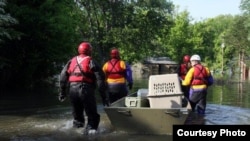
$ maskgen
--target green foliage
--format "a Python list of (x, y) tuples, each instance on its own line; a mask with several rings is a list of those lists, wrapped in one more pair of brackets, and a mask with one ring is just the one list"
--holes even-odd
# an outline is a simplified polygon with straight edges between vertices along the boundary
[[(7, 71), (10, 77), (5, 81), (6, 85), (10, 84), (14, 87), (23, 88), (33, 88), (36, 84), (42, 83), (58, 73), (61, 69), (63, 64), (75, 50), (80, 40), (77, 30), (78, 22), (77, 11), (75, 11), (76, 6), (74, 2), (70, 2), (66, 0), (42, 0), (44, 1), (36, 0), (32, 1), (8, 0), (7, 10), (20, 22), (15, 26), (15, 30), (22, 33), (22, 35), (19, 40), (13, 40), (7, 43), (2, 48), (1, 55), (8, 59), (10, 68), (1, 71)], [(11, 82), (17, 82), (14, 84)]]
[(241, 29), (246, 31), (242, 31), (240, 32), (245, 32), (244, 36), (245, 35), (244, 41), (245, 39), (244, 43), (244, 47), (247, 47), (244, 49), (246, 54), (249, 54), (250, 52), (249, 48), (250, 34), (250, 15), (249, 17), (250, 13), (250, 0), (242, 0), (241, 3), (240, 7), (242, 11), (243, 15), (240, 18), (244, 25), (244, 27), (241, 26)]
[[(175, 61), (180, 62), (184, 54), (198, 54), (202, 57), (202, 61), (213, 70), (217, 71), (221, 69), (221, 65), (225, 63), (225, 68), (228, 69), (237, 65), (233, 60), (238, 52), (243, 52), (246, 60), (249, 53), (249, 22), (249, 0), (243, 0), (241, 7), (244, 13), (242, 16), (223, 15), (198, 22), (193, 22), (188, 11), (183, 11), (174, 13), (175, 7), (171, 1), (160, 0), (112, 1), (102, 0), (98, 1), (90, 0), (77, 0), (73, 1), (63, 0), (34, 0), (30, 1), (20, 0), (9, 0), (7, 6), (4, 0), (0, 2), (0, 40), (6, 41), (1, 43), (0, 52), (0, 77), (2, 81), (0, 87), (17, 87), (32, 88), (54, 76), (59, 73), (65, 63), (73, 56), (77, 54), (76, 49), (79, 43), (84, 40), (91, 42), (93, 49), (93, 58), (98, 61), (101, 66), (109, 57), (110, 48), (117, 47), (120, 51), (122, 59), (132, 63), (143, 60), (148, 57), (168, 57)], [(225, 48), (221, 48), (221, 43), (225, 43)]]
[(16, 38), (20, 37), (19, 36), (19, 33), (13, 30), (13, 28), (11, 28), (11, 26), (16, 24), (19, 22), (14, 18), (8, 13), (7, 14), (4, 8), (5, 7), (7, 2), (5, 1), (7, 0), (1, 0), (0, 3), (0, 32), (1, 30), (0, 35), (0, 43), (2, 43), (6, 40), (8, 39), (10, 40)]
[(203, 24), (203, 30), (201, 30), (203, 33), (203, 45), (205, 48), (203, 55), (205, 57), (204, 59), (211, 68), (217, 70), (218, 68), (221, 69), (222, 61), (223, 60), (222, 57), (225, 57), (225, 54), (222, 55), (222, 51), (221, 46), (222, 42), (224, 42), (224, 37), (221, 37), (225, 35), (223, 35), (230, 26), (233, 20), (233, 17), (230, 15), (220, 15), (212, 19), (207, 19)]
[(189, 27), (190, 27), (190, 20), (188, 16), (188, 12), (186, 11), (183, 12), (176, 16), (175, 20), (174, 25), (170, 30), (170, 32), (166, 39), (167, 46), (166, 48), (168, 56), (174, 60), (178, 61), (182, 60), (182, 56), (183, 56), (186, 54), (190, 54), (189, 50), (192, 48), (192, 45), (189, 40), (190, 34), (192, 34)]
[[(225, 58), (232, 58), (226, 62), (232, 66), (237, 66), (240, 58), (241, 60), (241, 61), (247, 64), (249, 64), (249, 60), (247, 63), (246, 61), (250, 59), (247, 58), (249, 58), (250, 48), (249, 43), (250, 45), (250, 40), (248, 39), (249, 35), (249, 32), (247, 28), (243, 23), (245, 22), (247, 18), (244, 16), (236, 16), (231, 26), (227, 31), (225, 35), (225, 42), (228, 47), (226, 48), (225, 52), (227, 57)], [(234, 71), (236, 71), (236, 67), (233, 67)]]
[[(99, 2), (86, 0), (78, 0), (84, 12), (83, 19), (89, 19), (84, 22), (82, 28), (88, 33), (92, 33), (90, 41), (91, 40), (96, 48), (95, 49), (95, 57), (101, 56), (104, 58), (98, 58), (103, 62), (109, 58), (109, 52), (110, 48), (116, 47), (120, 49), (122, 58), (128, 61), (133, 62), (138, 61), (147, 56), (154, 56), (163, 55), (162, 51), (163, 47), (159, 39), (166, 35), (163, 34), (169, 27), (169, 23), (171, 23), (170, 17), (172, 9), (172, 5), (164, 0), (156, 1), (152, 0), (144, 1), (134, 1), (130, 2), (122, 1), (116, 1), (112, 2), (108, 1), (103, 1)], [(85, 28), (87, 25), (88, 29)]]

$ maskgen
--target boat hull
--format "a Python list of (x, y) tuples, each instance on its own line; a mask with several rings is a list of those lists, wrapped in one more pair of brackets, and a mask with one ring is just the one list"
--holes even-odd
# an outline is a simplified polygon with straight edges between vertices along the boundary
[(126, 100), (125, 102), (126, 97), (123, 98), (115, 102), (109, 107), (105, 107), (104, 109), (106, 113), (109, 118), (112, 125), (115, 129), (115, 130), (122, 131), (129, 133), (150, 134), (160, 134), (171, 135), (173, 130), (173, 125), (183, 125), (185, 122), (188, 116), (191, 111), (190, 108), (186, 107), (178, 108), (161, 108), (139, 107), (141, 106), (135, 107), (126, 107)]

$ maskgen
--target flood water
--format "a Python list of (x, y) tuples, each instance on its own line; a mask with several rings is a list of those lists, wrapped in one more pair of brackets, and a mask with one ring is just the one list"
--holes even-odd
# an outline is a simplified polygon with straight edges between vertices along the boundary
[[(82, 129), (76, 129), (72, 128), (72, 120), (71, 109), (68, 99), (62, 103), (58, 102), (57, 95), (46, 93), (41, 94), (35, 94), (24, 96), (22, 95), (13, 97), (9, 96), (0, 96), (0, 141), (6, 141), (76, 141), (80, 140), (85, 141), (89, 140), (96, 141), (150, 141), (154, 140), (161, 141), (172, 140), (172, 136), (162, 135), (150, 135), (128, 134), (124, 131), (115, 131), (112, 126), (105, 112), (104, 112), (102, 104), (98, 104), (98, 110), (101, 116), (101, 120), (97, 135), (91, 136), (84, 136), (82, 133)], [(215, 84), (209, 88), (207, 109), (206, 114), (203, 119), (203, 124), (208, 125), (225, 125), (248, 124), (250, 123), (250, 82), (246, 81), (247, 82), (230, 82), (223, 84)], [(141, 88), (147, 88), (147, 80), (141, 80), (136, 80), (132, 91), (136, 91)], [(136, 126), (135, 124), (130, 126)]]

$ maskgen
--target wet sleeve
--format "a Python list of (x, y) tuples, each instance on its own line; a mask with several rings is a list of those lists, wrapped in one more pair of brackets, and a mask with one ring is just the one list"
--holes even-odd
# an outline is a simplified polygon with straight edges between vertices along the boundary
[(65, 92), (67, 88), (68, 84), (68, 81), (69, 75), (67, 71), (71, 62), (71, 60), (67, 62), (67, 63), (63, 68), (60, 74), (59, 78), (60, 90), (61, 92)]
[(179, 75), (177, 76), (181, 76), (181, 72), (180, 74), (181, 70), (180, 72), (181, 68), (181, 64), (177, 66), (176, 73)]
[(207, 85), (210, 86), (214, 83), (214, 80), (212, 75), (209, 69), (207, 67), (206, 70), (208, 74), (207, 81)]
[(127, 62), (126, 64), (126, 79), (128, 82), (129, 83), (133, 83), (133, 75), (131, 67)]
[(106, 91), (105, 76), (105, 75), (101, 67), (93, 60), (91, 60), (90, 63), (90, 68), (94, 73), (96, 79), (96, 83), (99, 91)]

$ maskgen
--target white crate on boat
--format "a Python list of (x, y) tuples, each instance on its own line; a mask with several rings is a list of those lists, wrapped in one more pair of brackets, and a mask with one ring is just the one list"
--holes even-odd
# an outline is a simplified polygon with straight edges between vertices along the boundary
[(181, 94), (177, 95), (176, 93), (175, 95), (171, 95), (157, 96), (151, 96), (149, 97), (148, 95), (149, 103), (150, 107), (153, 108), (181, 108), (182, 106), (182, 99), (183, 95)]
[(149, 78), (149, 91), (148, 96), (156, 96), (169, 95), (178, 94), (182, 94), (180, 81), (177, 73), (173, 74), (169, 74), (155, 75), (151, 75)]
[(181, 108), (182, 106), (182, 101), (183, 93), (181, 89), (181, 86), (179, 78), (177, 73), (173, 74), (169, 74), (157, 75), (151, 75), (149, 79), (149, 92), (147, 96), (149, 100), (150, 107), (153, 108)]
[(125, 106), (128, 107), (149, 107), (149, 102), (147, 98), (148, 97), (126, 97), (125, 100)]

